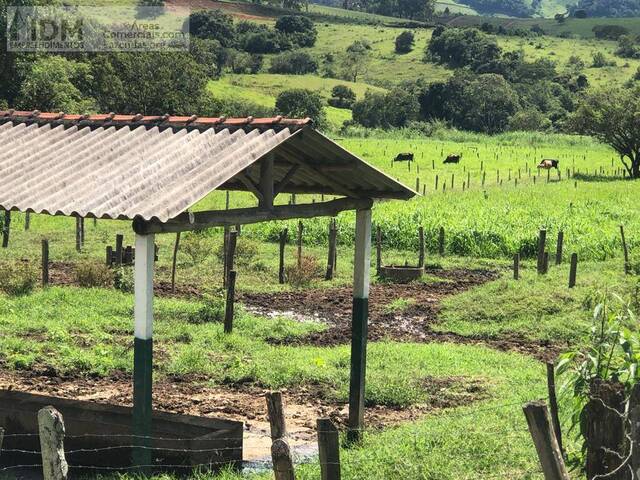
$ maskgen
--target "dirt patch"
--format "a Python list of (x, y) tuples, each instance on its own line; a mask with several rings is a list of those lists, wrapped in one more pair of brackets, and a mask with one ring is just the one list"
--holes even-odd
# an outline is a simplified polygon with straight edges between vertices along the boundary
[[(269, 427), (264, 396), (267, 390), (255, 386), (217, 387), (207, 386), (202, 379), (181, 377), (164, 379), (154, 384), (154, 409), (183, 414), (230, 419), (245, 422), (245, 443), (244, 456), (246, 460), (268, 457), (270, 449)], [(0, 362), (0, 389), (10, 389), (38, 394), (126, 406), (131, 406), (132, 392), (132, 381), (129, 375), (119, 374), (108, 378), (60, 377), (50, 370), (23, 372), (7, 371)], [(427, 403), (406, 408), (392, 408), (381, 406), (367, 407), (364, 418), (368, 429), (380, 429), (403, 422), (415, 420), (436, 409), (456, 407), (487, 398), (487, 391), (481, 382), (458, 377), (444, 378), (427, 377), (421, 381), (428, 399)], [(283, 390), (287, 420), (287, 426), (292, 445), (302, 447), (315, 444), (316, 439), (315, 424), (318, 417), (329, 417), (342, 428), (347, 424), (348, 404), (327, 401), (322, 395), (322, 388), (302, 387), (294, 390)]]
[[(494, 271), (458, 269), (447, 270), (431, 269), (426, 273), (439, 279), (431, 283), (394, 284), (384, 283), (371, 286), (369, 301), (369, 342), (385, 339), (415, 342), (449, 342), (467, 344), (482, 344), (504, 351), (516, 351), (544, 360), (556, 357), (561, 348), (546, 342), (535, 342), (515, 337), (502, 337), (498, 339), (462, 336), (454, 333), (434, 331), (433, 326), (437, 324), (442, 301), (446, 298), (498, 278), (500, 273)], [(275, 344), (293, 344), (323, 346), (331, 346), (351, 343), (351, 331), (352, 289), (347, 287), (264, 294), (242, 293), (241, 302), (250, 310), (265, 316), (274, 316), (281, 312), (290, 317), (293, 311), (300, 317), (328, 324), (328, 328), (321, 332), (315, 332), (307, 336), (271, 341)]]
[(246, 20), (268, 20), (273, 18), (273, 14), (268, 14), (259, 10), (258, 7), (247, 3), (237, 2), (220, 2), (213, 0), (166, 0), (165, 7), (168, 11), (184, 13), (189, 11), (189, 9), (197, 10), (201, 9), (205, 10), (212, 9), (216, 9), (221, 10), (235, 17)]

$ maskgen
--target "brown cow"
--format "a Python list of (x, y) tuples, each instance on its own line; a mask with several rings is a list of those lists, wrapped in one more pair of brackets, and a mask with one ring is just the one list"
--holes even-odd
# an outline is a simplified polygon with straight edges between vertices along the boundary
[(462, 157), (462, 153), (458, 154), (451, 154), (447, 156), (443, 163), (446, 164), (451, 164), (449, 163), (455, 164), (459, 163)]
[(536, 167), (539, 169), (544, 169), (549, 170), (553, 168), (557, 169), (558, 171), (559, 160), (551, 159), (543, 159), (539, 165)]

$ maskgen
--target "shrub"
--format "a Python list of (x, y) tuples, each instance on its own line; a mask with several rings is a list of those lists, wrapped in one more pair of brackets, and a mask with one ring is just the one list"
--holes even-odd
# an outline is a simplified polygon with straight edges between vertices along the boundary
[(317, 277), (321, 274), (321, 268), (316, 258), (315, 257), (303, 255), (299, 266), (297, 262), (286, 267), (285, 272), (285, 276), (288, 283), (295, 288), (302, 288), (307, 286)]
[(602, 52), (598, 51), (594, 53), (593, 58), (592, 67), (595, 68), (601, 68), (609, 66), (615, 66), (615, 62), (607, 60), (606, 56)]
[(180, 248), (190, 259), (193, 265), (203, 262), (211, 253), (212, 247), (210, 240), (207, 236), (197, 232), (190, 232), (182, 236)]
[(114, 280), (113, 272), (105, 265), (101, 263), (90, 261), (82, 261), (76, 265), (74, 273), (76, 283), (82, 287), (90, 288), (95, 287), (109, 287), (113, 286)]
[(620, 36), (629, 34), (629, 30), (621, 25), (595, 25), (592, 30), (594, 33), (596, 38), (606, 40), (618, 40)]
[(114, 287), (119, 290), (125, 293), (133, 293), (135, 284), (134, 279), (133, 268), (124, 266), (122, 266), (114, 271)]
[(235, 30), (232, 17), (221, 11), (216, 9), (199, 10), (192, 13), (187, 20), (190, 34), (203, 39), (213, 39), (217, 40), (226, 48), (231, 47), (235, 41)]
[(411, 31), (404, 31), (398, 35), (395, 40), (395, 52), (399, 54), (403, 54), (408, 53), (413, 49), (414, 43), (414, 33)]
[[(245, 237), (239, 237), (237, 240), (234, 258), (234, 263), (241, 265), (250, 265), (259, 252), (260, 250), (260, 245), (258, 242)], [(220, 261), (224, 261), (224, 243), (220, 242), (217, 249), (216, 255)]]
[[(224, 296), (217, 294), (205, 294), (200, 308), (196, 311), (190, 314), (187, 319), (188, 322), (194, 324), (199, 324), (217, 322), (221, 322), (224, 320), (226, 308), (226, 302)], [(234, 318), (237, 316), (236, 309), (234, 309)]]
[(17, 261), (0, 264), (0, 291), (12, 296), (25, 295), (31, 292), (36, 286), (38, 279), (38, 274), (36, 268), (26, 261)]
[(347, 109), (351, 107), (356, 100), (356, 95), (354, 91), (349, 87), (345, 85), (336, 85), (332, 90), (332, 97), (328, 100), (328, 104), (334, 107), (339, 108), (343, 108)]
[(318, 64), (309, 53), (297, 51), (295, 52), (288, 52), (275, 57), (272, 61), (269, 70), (270, 73), (285, 74), (302, 74), (313, 73), (318, 70)]
[(275, 27), (277, 31), (287, 35), (293, 43), (300, 47), (310, 47), (314, 46), (317, 38), (317, 32), (314, 24), (310, 18), (299, 15), (289, 15), (280, 17), (276, 22)]

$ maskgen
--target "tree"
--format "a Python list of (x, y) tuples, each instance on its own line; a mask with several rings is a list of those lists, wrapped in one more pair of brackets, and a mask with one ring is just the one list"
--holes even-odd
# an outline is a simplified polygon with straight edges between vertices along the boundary
[(311, 118), (317, 126), (322, 127), (325, 123), (325, 118), (322, 97), (316, 92), (305, 89), (292, 89), (282, 91), (278, 96), (276, 100), (276, 109), (277, 113), (290, 118)]
[(577, 133), (594, 136), (603, 142), (609, 144), (619, 155), (624, 166), (630, 177), (635, 179), (640, 178), (640, 87), (636, 86), (632, 88), (609, 88), (587, 95), (571, 118), (570, 124)]
[(311, 47), (315, 44), (317, 37), (317, 31), (313, 22), (310, 18), (300, 15), (286, 15), (278, 18), (275, 25), (275, 29), (280, 32), (289, 36), (294, 43), (301, 47)]
[(371, 46), (367, 41), (361, 40), (357, 40), (349, 46), (341, 59), (341, 66), (344, 76), (348, 79), (354, 82), (357, 82), (358, 77), (367, 72), (371, 51)]
[(502, 76), (493, 74), (485, 74), (477, 77), (464, 88), (465, 108), (461, 124), (462, 128), (491, 134), (500, 132), (505, 130), (511, 116), (519, 109), (519, 98), (516, 91)]
[(350, 108), (356, 100), (356, 95), (354, 91), (349, 87), (345, 85), (335, 85), (332, 90), (332, 95), (328, 102), (331, 106), (338, 108), (342, 108), (346, 109)]
[(420, 106), (415, 95), (403, 88), (397, 88), (386, 94), (368, 91), (363, 99), (354, 103), (352, 108), (354, 121), (366, 127), (373, 128), (379, 127), (383, 128), (398, 127), (404, 127), (411, 121), (417, 119)]
[(618, 40), (618, 47), (615, 53), (619, 56), (625, 58), (640, 58), (640, 47), (637, 43), (635, 38), (630, 35), (621, 35)]
[(208, 10), (199, 10), (191, 13), (187, 20), (190, 34), (197, 37), (205, 39), (214, 39), (219, 41), (222, 46), (227, 48), (234, 46), (236, 34), (232, 17), (215, 8)]
[(494, 37), (487, 35), (475, 28), (449, 28), (437, 27), (433, 32), (432, 37), (427, 47), (425, 60), (448, 65), (451, 69), (469, 66), (474, 69), (486, 64), (497, 61), (500, 57), (502, 52)]
[(316, 72), (318, 68), (318, 64), (309, 53), (301, 51), (293, 51), (284, 53), (272, 59), (269, 71), (270, 73), (287, 74), (306, 74)]
[(82, 93), (81, 88), (86, 88), (91, 79), (90, 67), (88, 64), (69, 60), (63, 57), (54, 55), (42, 57), (32, 63), (28, 63), (23, 66), (26, 70), (22, 76), (26, 79), (21, 85), (17, 101), (17, 106), (26, 110), (61, 111), (72, 113), (86, 113), (96, 110), (95, 101)]
[(396, 53), (402, 54), (409, 53), (413, 49), (414, 43), (414, 32), (406, 30), (408, 31), (404, 31), (397, 36), (395, 40), (395, 49)]
[(512, 131), (549, 131), (552, 126), (551, 120), (538, 110), (534, 109), (530, 109), (528, 110), (522, 110), (515, 113), (509, 120), (508, 128)]
[(195, 37), (191, 37), (189, 43), (190, 56), (200, 65), (207, 70), (207, 76), (218, 77), (222, 74), (223, 69), (227, 62), (229, 49), (224, 49), (218, 40), (202, 39)]

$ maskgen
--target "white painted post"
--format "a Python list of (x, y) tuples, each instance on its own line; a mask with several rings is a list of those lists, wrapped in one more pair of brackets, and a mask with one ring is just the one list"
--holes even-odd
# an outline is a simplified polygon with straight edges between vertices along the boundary
[(153, 343), (152, 339), (153, 317), (153, 277), (155, 246), (153, 234), (145, 235), (136, 234), (135, 279), (135, 303), (134, 312), (135, 316), (134, 339), (134, 377), (133, 394), (134, 398), (133, 419), (134, 444), (141, 447), (133, 450), (133, 464), (141, 467), (151, 465), (151, 443), (150, 438), (152, 431), (152, 389)]
[(371, 209), (357, 210), (356, 215), (353, 297), (352, 328), (351, 359), (348, 435), (349, 441), (359, 441), (362, 436), (362, 431), (364, 424), (366, 355), (368, 328), (368, 304), (370, 277), (371, 247)]
[(42, 460), (43, 474), (44, 480), (67, 480), (68, 466), (65, 458), (64, 445), (65, 426), (62, 415), (52, 406), (41, 408), (38, 413), (38, 421)]

